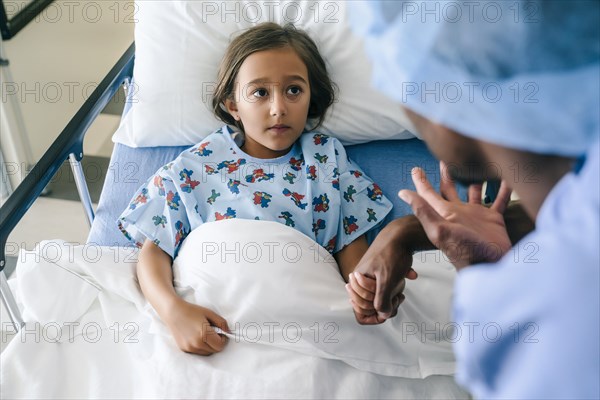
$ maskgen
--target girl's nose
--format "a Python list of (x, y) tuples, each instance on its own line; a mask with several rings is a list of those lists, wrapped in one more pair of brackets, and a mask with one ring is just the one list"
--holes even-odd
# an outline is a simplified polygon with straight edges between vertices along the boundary
[(287, 112), (284, 95), (283, 94), (276, 91), (271, 100), (271, 109), (270, 111), (272, 116), (285, 116)]

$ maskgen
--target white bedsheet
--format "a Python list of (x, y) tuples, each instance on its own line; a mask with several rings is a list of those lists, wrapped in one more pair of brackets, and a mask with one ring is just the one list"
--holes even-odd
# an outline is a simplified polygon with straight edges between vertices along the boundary
[(17, 295), (23, 306), (27, 327), (13, 339), (2, 354), (0, 378), (2, 398), (403, 398), (464, 398), (468, 396), (452, 381), (454, 363), (449, 341), (442, 338), (449, 324), (448, 315), (454, 273), (451, 267), (435, 263), (416, 265), (421, 277), (407, 285), (406, 300), (396, 318), (379, 326), (360, 326), (355, 321), (337, 267), (326, 251), (297, 231), (275, 222), (232, 220), (202, 225), (187, 238), (174, 265), (176, 289), (183, 297), (213, 309), (227, 319), (234, 332), (225, 351), (208, 358), (182, 353), (140, 292), (135, 276), (136, 251), (131, 249), (84, 246), (73, 247), (62, 241), (43, 242), (34, 252), (22, 252), (17, 269)]

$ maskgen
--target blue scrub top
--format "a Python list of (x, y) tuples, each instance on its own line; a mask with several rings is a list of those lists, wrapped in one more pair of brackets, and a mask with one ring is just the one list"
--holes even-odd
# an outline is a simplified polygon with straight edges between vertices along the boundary
[(536, 222), (536, 230), (524, 238), (498, 264), (473, 266), (458, 273), (455, 290), (454, 316), (463, 336), (455, 344), (457, 363), (457, 380), (478, 398), (519, 399), (567, 398), (572, 399), (600, 399), (600, 351), (599, 347), (600, 307), (600, 239), (599, 228), (600, 220), (599, 153), (600, 143), (596, 142), (588, 153), (583, 167), (576, 173), (569, 173), (553, 189), (543, 204)]

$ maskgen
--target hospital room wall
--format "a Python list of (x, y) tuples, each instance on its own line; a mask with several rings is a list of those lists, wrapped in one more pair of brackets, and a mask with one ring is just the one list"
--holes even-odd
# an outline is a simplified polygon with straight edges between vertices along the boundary
[[(23, 143), (30, 146), (32, 161), (36, 162), (47, 149), (133, 40), (135, 12), (133, 1), (113, 0), (84, 1), (60, 0), (52, 3), (12, 39), (3, 42), (4, 50), (10, 64), (11, 82), (3, 82), (3, 101), (9, 101), (9, 96), (13, 96), (23, 117), (25, 133), (20, 133)], [(84, 144), (84, 151), (90, 155), (109, 156), (113, 146), (110, 137), (119, 123), (119, 115), (102, 114), (90, 129)], [(3, 1), (8, 14), (23, 8), (29, 2), (22, 0)]]

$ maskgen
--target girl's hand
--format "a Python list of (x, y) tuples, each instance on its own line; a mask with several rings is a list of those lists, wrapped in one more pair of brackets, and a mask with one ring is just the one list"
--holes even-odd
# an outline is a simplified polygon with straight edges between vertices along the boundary
[(165, 321), (171, 332), (179, 348), (185, 352), (206, 356), (222, 351), (229, 340), (225, 335), (219, 334), (212, 328), (215, 326), (226, 332), (230, 332), (226, 320), (211, 310), (179, 299), (175, 303), (170, 309), (167, 317)]

